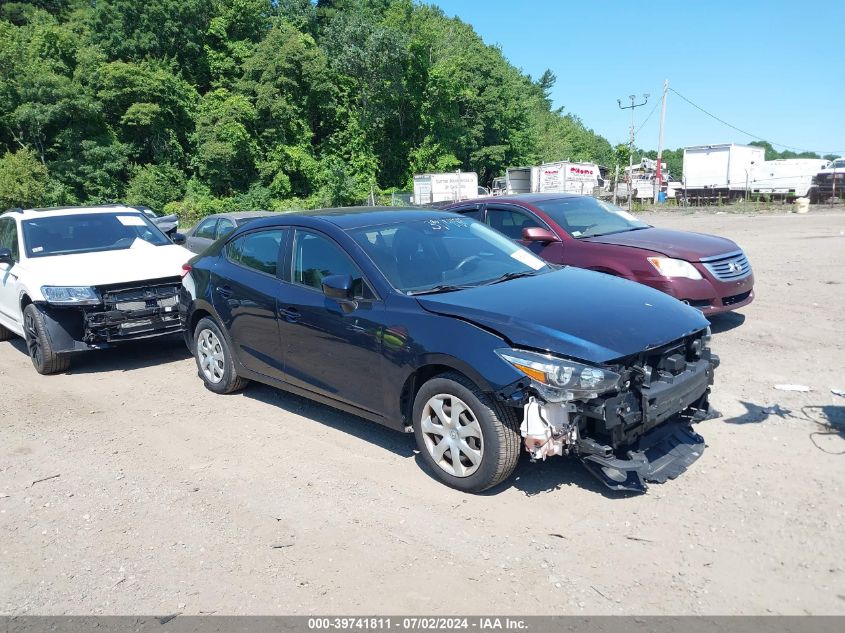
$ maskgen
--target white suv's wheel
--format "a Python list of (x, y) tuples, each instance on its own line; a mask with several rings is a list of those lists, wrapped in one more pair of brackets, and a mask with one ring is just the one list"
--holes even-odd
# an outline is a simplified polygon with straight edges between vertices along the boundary
[(427, 381), (416, 394), (413, 412), (413, 426), (416, 439), (422, 458), (440, 480), (450, 486), (469, 492), (480, 492), (501, 482), (513, 472), (519, 459), (520, 449), (519, 421), (514, 409), (499, 405), (464, 376), (456, 373), (447, 373)]

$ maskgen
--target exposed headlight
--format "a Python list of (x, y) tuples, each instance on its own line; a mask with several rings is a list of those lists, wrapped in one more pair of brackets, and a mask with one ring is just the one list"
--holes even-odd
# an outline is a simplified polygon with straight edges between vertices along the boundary
[(101, 300), (95, 289), (90, 287), (66, 287), (44, 286), (40, 289), (48, 303), (59, 305), (97, 305), (101, 303)]
[(496, 350), (497, 355), (531, 378), (543, 397), (551, 401), (586, 400), (596, 398), (600, 394), (617, 389), (621, 376), (611, 371), (568, 360), (523, 350), (505, 348)]
[(702, 277), (698, 270), (691, 264), (684, 260), (661, 257), (649, 257), (648, 261), (662, 276), (669, 277), (681, 277), (699, 281)]

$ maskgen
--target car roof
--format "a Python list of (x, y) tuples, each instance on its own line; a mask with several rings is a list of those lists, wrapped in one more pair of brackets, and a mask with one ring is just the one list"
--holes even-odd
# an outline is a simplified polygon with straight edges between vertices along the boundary
[(120, 205), (110, 204), (112, 205), (81, 206), (79, 207), (59, 207), (23, 209), (11, 209), (2, 215), (14, 214), (23, 219), (30, 219), (35, 218), (77, 215), (101, 213), (113, 213), (115, 212), (138, 215), (144, 214), (136, 208)]
[(500, 202), (518, 202), (533, 203), (551, 200), (567, 198), (586, 198), (591, 196), (569, 193), (557, 192), (546, 192), (544, 193), (534, 193), (512, 194), (493, 196), (487, 196), (479, 198), (466, 200), (454, 203), (455, 204), (489, 203)]
[[(420, 220), (442, 220), (444, 212), (432, 209), (426, 209), (415, 207), (388, 207), (369, 206), (365, 207), (351, 207), (320, 209), (273, 214), (273, 218), (265, 218), (259, 221), (261, 226), (271, 226), (280, 220), (302, 217), (307, 217), (327, 221), (345, 230), (387, 224), (398, 221), (410, 222)], [(252, 222), (249, 226), (256, 226)]]
[(242, 219), (263, 217), (279, 215), (279, 212), (265, 211), (260, 210), (256, 211), (237, 211), (212, 214), (203, 217), (200, 221), (217, 218), (222, 218), (234, 220), (236, 221)]

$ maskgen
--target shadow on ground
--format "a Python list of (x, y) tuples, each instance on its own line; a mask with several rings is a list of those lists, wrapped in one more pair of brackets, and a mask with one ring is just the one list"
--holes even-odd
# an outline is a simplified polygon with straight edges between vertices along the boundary
[(287, 412), (307, 417), (324, 425), (377, 445), (401, 457), (409, 458), (415, 455), (415, 445), (413, 436), (390, 429), (381, 425), (294, 394), (268, 386), (253, 383), (243, 392), (244, 396), (275, 407)]
[[(253, 383), (243, 392), (244, 396), (291, 413), (309, 418), (331, 428), (376, 445), (403, 458), (413, 458), (417, 466), (431, 478), (434, 485), (443, 485), (419, 453), (413, 434), (398, 432), (376, 423), (276, 388)], [(620, 499), (636, 495), (635, 493), (619, 492), (608, 489), (591, 475), (586, 470), (576, 459), (562, 457), (531, 463), (527, 454), (523, 454), (514, 474), (502, 483), (482, 493), (483, 496), (495, 496), (512, 487), (522, 491), (528, 496), (551, 492), (572, 486), (582, 487), (612, 499)]]
[(709, 319), (711, 326), (711, 332), (714, 334), (718, 334), (732, 330), (742, 325), (746, 318), (744, 314), (733, 312), (721, 313), (723, 314), (712, 315)]
[[(109, 349), (93, 350), (73, 355), (68, 374), (84, 374), (114, 371), (130, 371), (184, 360), (191, 357), (180, 335), (161, 338), (126, 342)], [(16, 337), (10, 341), (12, 347), (28, 357), (29, 355), (24, 339)]]

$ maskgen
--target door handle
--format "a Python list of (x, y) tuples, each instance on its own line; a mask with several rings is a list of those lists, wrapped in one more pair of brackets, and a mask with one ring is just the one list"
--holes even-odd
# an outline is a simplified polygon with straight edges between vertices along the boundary
[(223, 298), (227, 299), (232, 297), (233, 291), (231, 287), (227, 285), (217, 286), (216, 290)]
[(294, 323), (299, 321), (301, 317), (300, 312), (296, 308), (292, 307), (286, 308), (280, 308), (280, 312), (287, 322)]

